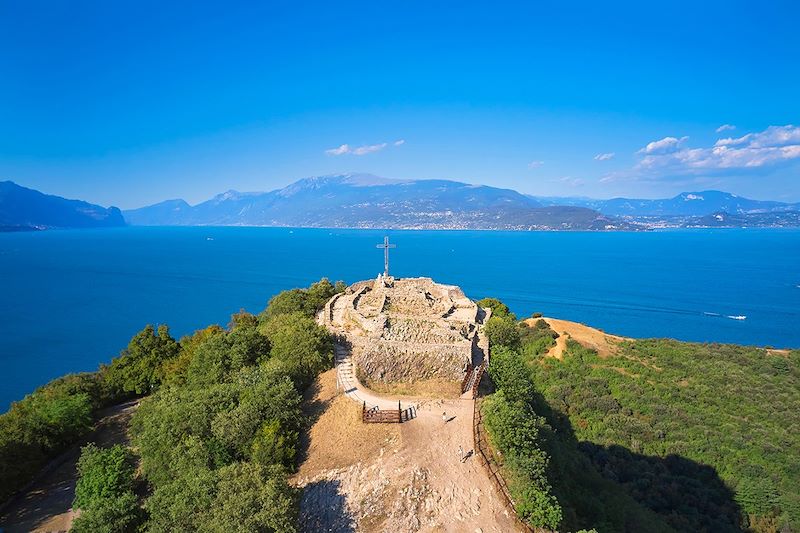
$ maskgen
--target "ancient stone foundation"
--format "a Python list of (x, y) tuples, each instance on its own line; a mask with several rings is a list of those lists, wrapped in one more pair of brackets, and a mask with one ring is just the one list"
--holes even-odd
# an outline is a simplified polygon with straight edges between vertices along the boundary
[(458, 287), (438, 284), (427, 278), (395, 278), (379, 276), (376, 280), (359, 282), (349, 287), (344, 293), (334, 296), (326, 305), (319, 317), (320, 322), (345, 339), (351, 347), (357, 374), (366, 380), (390, 384), (430, 380), (461, 382), (468, 365), (480, 364), (486, 347), (480, 333), (487, 313), (466, 297)]

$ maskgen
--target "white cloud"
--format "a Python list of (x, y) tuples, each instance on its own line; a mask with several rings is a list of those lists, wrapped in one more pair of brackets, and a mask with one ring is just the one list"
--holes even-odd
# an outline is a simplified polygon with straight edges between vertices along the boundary
[(645, 147), (637, 153), (650, 154), (666, 154), (678, 151), (688, 138), (687, 136), (679, 138), (673, 137), (666, 137), (662, 139), (648, 143)]
[[(389, 143), (385, 142), (371, 145), (364, 145), (356, 147), (352, 147), (347, 144), (343, 144), (338, 147), (325, 150), (325, 154), (332, 156), (338, 156), (348, 154), (358, 156), (360, 156), (380, 151), (389, 146)], [(392, 143), (393, 146), (400, 146), (405, 144), (405, 140), (401, 139)]]
[(564, 176), (557, 179), (556, 181), (563, 183), (571, 187), (579, 187), (583, 186), (586, 182), (582, 178), (578, 178), (570, 176)]
[(761, 132), (749, 133), (737, 138), (721, 138), (711, 147), (691, 148), (683, 145), (687, 137), (680, 139), (670, 137), (650, 143), (637, 153), (644, 155), (633, 170), (634, 177), (694, 176), (747, 171), (775, 165), (796, 160), (800, 161), (800, 127), (788, 125), (784, 126), (771, 126)]
[(606, 161), (611, 159), (615, 157), (615, 153), (611, 152), (612, 153), (605, 153), (597, 154), (593, 159), (597, 161)]
[(336, 156), (346, 154), (350, 152), (350, 148), (348, 144), (343, 144), (337, 148), (333, 148), (324, 151), (327, 155)]
[(536, 160), (528, 163), (527, 167), (530, 169), (534, 169), (540, 167), (544, 164), (544, 161)]
[(725, 131), (731, 130), (735, 130), (736, 126), (729, 124), (724, 124), (720, 126), (715, 130), (717, 133), (721, 133)]
[(387, 145), (387, 143), (379, 143), (381, 144), (367, 145), (361, 146), (353, 149), (351, 153), (358, 156), (376, 152), (384, 149)]

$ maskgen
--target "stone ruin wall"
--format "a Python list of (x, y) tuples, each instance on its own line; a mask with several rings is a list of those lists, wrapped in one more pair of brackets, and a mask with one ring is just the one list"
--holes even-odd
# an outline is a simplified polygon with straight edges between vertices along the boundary
[(479, 338), (478, 333), (484, 313), (475, 303), (466, 298), (458, 287), (437, 284), (428, 278), (383, 279), (379, 278), (373, 281), (360, 282), (349, 287), (346, 293), (334, 297), (326, 305), (320, 317), (321, 321), (335, 332), (346, 337), (352, 348), (352, 358), (361, 377), (384, 383), (405, 383), (426, 380), (461, 382), (466, 366), (471, 363)]

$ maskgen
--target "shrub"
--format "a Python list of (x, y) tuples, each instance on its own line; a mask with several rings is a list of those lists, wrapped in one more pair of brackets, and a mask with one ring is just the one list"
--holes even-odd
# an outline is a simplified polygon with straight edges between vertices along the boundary
[(516, 316), (510, 311), (509, 307), (496, 298), (484, 298), (476, 302), (481, 308), (490, 308), (492, 311), (492, 316), (500, 318), (509, 318), (513, 321), (516, 321)]
[(79, 478), (76, 484), (73, 506), (82, 509), (89, 509), (102, 499), (114, 499), (126, 492), (132, 491), (133, 486), (134, 468), (132, 455), (124, 446), (116, 445), (109, 448), (99, 448), (91, 443), (81, 449), (81, 453), (77, 466)]
[(496, 316), (492, 316), (487, 322), (484, 329), (489, 341), (491, 347), (502, 346), (514, 349), (518, 348), (520, 344), (520, 332), (514, 319), (509, 316), (504, 317)]

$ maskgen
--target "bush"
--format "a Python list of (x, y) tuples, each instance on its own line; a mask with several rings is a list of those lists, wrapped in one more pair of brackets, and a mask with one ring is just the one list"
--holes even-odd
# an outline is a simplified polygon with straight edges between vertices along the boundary
[(130, 533), (138, 531), (145, 517), (144, 513), (139, 506), (135, 494), (131, 492), (125, 492), (114, 498), (106, 498), (99, 501), (92, 507), (83, 510), (73, 523), (70, 532), (75, 533)]
[(496, 298), (484, 298), (476, 302), (481, 308), (490, 308), (492, 311), (492, 316), (500, 318), (509, 318), (513, 321), (516, 321), (516, 316), (510, 311), (509, 307)]
[(82, 448), (77, 467), (79, 478), (76, 484), (73, 506), (82, 509), (89, 509), (102, 499), (115, 499), (124, 493), (132, 491), (134, 473), (133, 456), (126, 448), (120, 445), (116, 445), (109, 448), (99, 448), (91, 443)]
[(311, 318), (324, 306), (327, 301), (337, 293), (344, 291), (346, 287), (344, 283), (338, 280), (334, 286), (327, 278), (323, 278), (318, 282), (314, 283), (308, 289), (293, 289), (282, 292), (271, 298), (266, 309), (261, 316), (262, 320), (270, 319), (280, 315), (299, 313)]
[(0, 417), (0, 502), (32, 478), (50, 457), (62, 451), (72, 443), (90, 431), (92, 427), (92, 401), (86, 392), (73, 393), (70, 387), (65, 387), (63, 381), (59, 381), (53, 386), (45, 385), (18, 402), (13, 403), (11, 409)]
[(299, 389), (304, 389), (318, 373), (332, 367), (333, 361), (333, 343), (329, 332), (323, 327), (319, 325), (311, 318), (300, 313), (292, 313), (279, 315), (265, 321), (260, 327), (260, 331), (264, 333), (269, 340), (272, 347), (270, 354), (271, 358), (282, 362)]
[(492, 316), (485, 325), (484, 330), (489, 340), (490, 347), (496, 347), (503, 346), (514, 349), (518, 348), (520, 344), (520, 332), (514, 319), (509, 316), (504, 317)]
[(76, 519), (71, 531), (84, 532), (94, 532), (125, 533), (136, 531), (144, 516), (133, 491), (134, 473), (135, 473), (133, 456), (128, 449), (120, 445), (116, 445), (109, 448), (99, 448), (92, 443), (83, 448), (77, 465), (79, 476), (76, 486), (73, 506), (81, 510), (80, 516)]
[(236, 463), (219, 470), (215, 497), (210, 513), (207, 529), (211, 531), (248, 533), (252, 532), (277, 533), (291, 533), (296, 531), (296, 523), (297, 505), (295, 493), (286, 481), (285, 473), (279, 468), (273, 467), (269, 468), (253, 463)]
[(482, 408), (486, 427), (494, 447), (502, 453), (509, 486), (515, 501), (517, 511), (524, 520), (535, 527), (557, 528), (562, 519), (562, 510), (552, 491), (547, 474), (549, 455), (544, 451), (545, 443), (540, 434), (541, 430), (547, 427), (545, 419), (536, 413), (532, 403), (536, 393), (525, 366), (519, 353), (505, 346), (493, 350), (489, 373), (499, 390), (485, 401)]
[(117, 358), (113, 359), (110, 366), (102, 369), (106, 379), (114, 391), (119, 394), (126, 393), (133, 395), (141, 395), (149, 393), (156, 389), (160, 384), (163, 376), (161, 371), (165, 362), (177, 356), (180, 350), (179, 344), (170, 336), (168, 326), (162, 324), (156, 331), (152, 325), (148, 325), (132, 338), (128, 346)]

